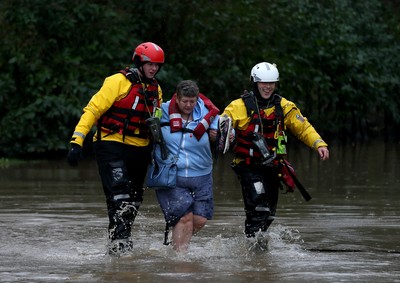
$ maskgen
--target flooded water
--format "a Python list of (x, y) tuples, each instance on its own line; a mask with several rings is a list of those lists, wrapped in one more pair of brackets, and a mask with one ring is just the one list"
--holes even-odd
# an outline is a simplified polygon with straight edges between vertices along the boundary
[(0, 168), (0, 282), (231, 282), (400, 282), (400, 149), (398, 144), (375, 143), (355, 146), (331, 146), (331, 160), (322, 163), (314, 153), (304, 147), (292, 148), (289, 158), (297, 170), (298, 176), (313, 198), (310, 202), (305, 202), (298, 191), (281, 195), (276, 219), (268, 232), (257, 239), (246, 239), (243, 233), (244, 215), (239, 184), (229, 165), (232, 156), (227, 155), (217, 161), (214, 172), (215, 182), (215, 216), (200, 233), (194, 237), (188, 254), (178, 255), (168, 246), (162, 245), (164, 222), (153, 191), (146, 191), (145, 200), (133, 228), (134, 252), (121, 258), (114, 258), (106, 255), (106, 228), (108, 224), (104, 199), (95, 163), (90, 160), (83, 161), (77, 169), (68, 167), (65, 160), (32, 162)]

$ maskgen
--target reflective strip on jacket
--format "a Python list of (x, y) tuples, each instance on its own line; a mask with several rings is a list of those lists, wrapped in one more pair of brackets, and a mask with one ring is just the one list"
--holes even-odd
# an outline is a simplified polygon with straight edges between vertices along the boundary
[[(241, 158), (252, 157), (257, 159), (261, 159), (261, 154), (257, 148), (254, 145), (252, 141), (253, 137), (252, 137), (251, 133), (262, 133), (267, 143), (269, 150), (276, 150), (277, 145), (277, 141), (275, 138), (275, 132), (282, 129), (277, 129), (278, 125), (278, 121), (274, 111), (273, 111), (268, 115), (266, 115), (266, 109), (260, 109), (260, 116), (255, 112), (251, 114), (251, 119), (249, 122), (247, 127), (243, 130), (236, 129), (236, 144), (234, 148), (234, 152), (237, 157), (243, 157)], [(262, 123), (260, 123), (260, 118), (261, 117)], [(263, 128), (261, 131), (261, 127)]]
[[(83, 113), (76, 127), (72, 137), (71, 143), (76, 143), (82, 146), (85, 137), (100, 118), (104, 114), (116, 103), (127, 97), (131, 88), (132, 84), (123, 74), (117, 73), (105, 79), (103, 85), (100, 89), (91, 99), (87, 105), (83, 110)], [(150, 138), (144, 138), (126, 135), (124, 139), (122, 133), (117, 133), (109, 134), (109, 131), (101, 131), (101, 139), (105, 141), (114, 141), (137, 146), (146, 146), (150, 143)], [(162, 100), (162, 92), (160, 87), (158, 85), (158, 95), (159, 101), (158, 106)], [(97, 141), (97, 132), (94, 136), (94, 141)], [(147, 88), (149, 86), (143, 84), (143, 87)]]
[[(302, 142), (311, 148), (315, 150), (322, 146), (327, 146), (315, 129), (301, 113), (294, 103), (282, 97), (281, 103), (284, 119), (284, 128), (289, 131)], [(237, 131), (246, 131), (246, 130), (250, 123), (251, 119), (247, 114), (247, 110), (242, 97), (231, 102), (225, 109), (222, 115), (227, 114), (232, 120), (232, 127)], [(266, 117), (270, 117), (275, 110), (275, 106), (268, 108), (262, 110), (265, 112)]]
[(134, 136), (142, 138), (149, 138), (150, 133), (145, 121), (152, 116), (154, 109), (154, 102), (156, 107), (159, 106), (158, 101), (158, 83), (154, 80), (152, 84), (150, 84), (144, 89), (141, 83), (133, 83), (129, 93), (125, 97), (118, 101), (115, 101), (108, 111), (102, 115), (98, 122), (98, 127), (101, 126), (103, 132), (108, 132), (108, 135), (116, 133), (123, 134), (123, 140), (125, 136)]

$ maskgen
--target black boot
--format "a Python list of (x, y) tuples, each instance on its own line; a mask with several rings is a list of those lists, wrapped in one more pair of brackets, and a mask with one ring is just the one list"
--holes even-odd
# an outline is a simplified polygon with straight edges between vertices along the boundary
[(265, 206), (257, 206), (254, 211), (250, 211), (246, 212), (245, 229), (245, 231), (246, 237), (250, 238), (251, 237), (255, 237), (255, 234), (260, 231), (263, 232), (267, 231), (267, 230), (269, 226), (272, 222), (273, 220), (270, 216), (270, 211), (269, 207)]
[(126, 253), (132, 250), (133, 244), (130, 238), (131, 236), (131, 228), (138, 211), (138, 207), (133, 206), (132, 202), (120, 201), (116, 201), (111, 205), (109, 207), (109, 217), (110, 221), (109, 226), (109, 255), (121, 255)]

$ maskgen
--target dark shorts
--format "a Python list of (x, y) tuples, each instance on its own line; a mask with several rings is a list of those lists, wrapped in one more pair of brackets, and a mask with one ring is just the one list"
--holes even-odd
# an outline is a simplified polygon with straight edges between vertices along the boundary
[(161, 189), (155, 191), (161, 208), (164, 214), (165, 220), (170, 226), (174, 226), (179, 221), (181, 217), (190, 212), (196, 215), (211, 219), (213, 215), (213, 193), (212, 186), (213, 184), (212, 175), (211, 173), (207, 175), (196, 177), (177, 177), (177, 187), (173, 189)]

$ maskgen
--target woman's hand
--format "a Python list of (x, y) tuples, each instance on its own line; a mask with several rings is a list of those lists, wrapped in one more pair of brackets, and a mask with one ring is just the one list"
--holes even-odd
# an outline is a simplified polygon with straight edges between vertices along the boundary
[(216, 140), (217, 134), (217, 130), (213, 129), (210, 129), (208, 133), (209, 135), (210, 140), (213, 142), (217, 141)]

